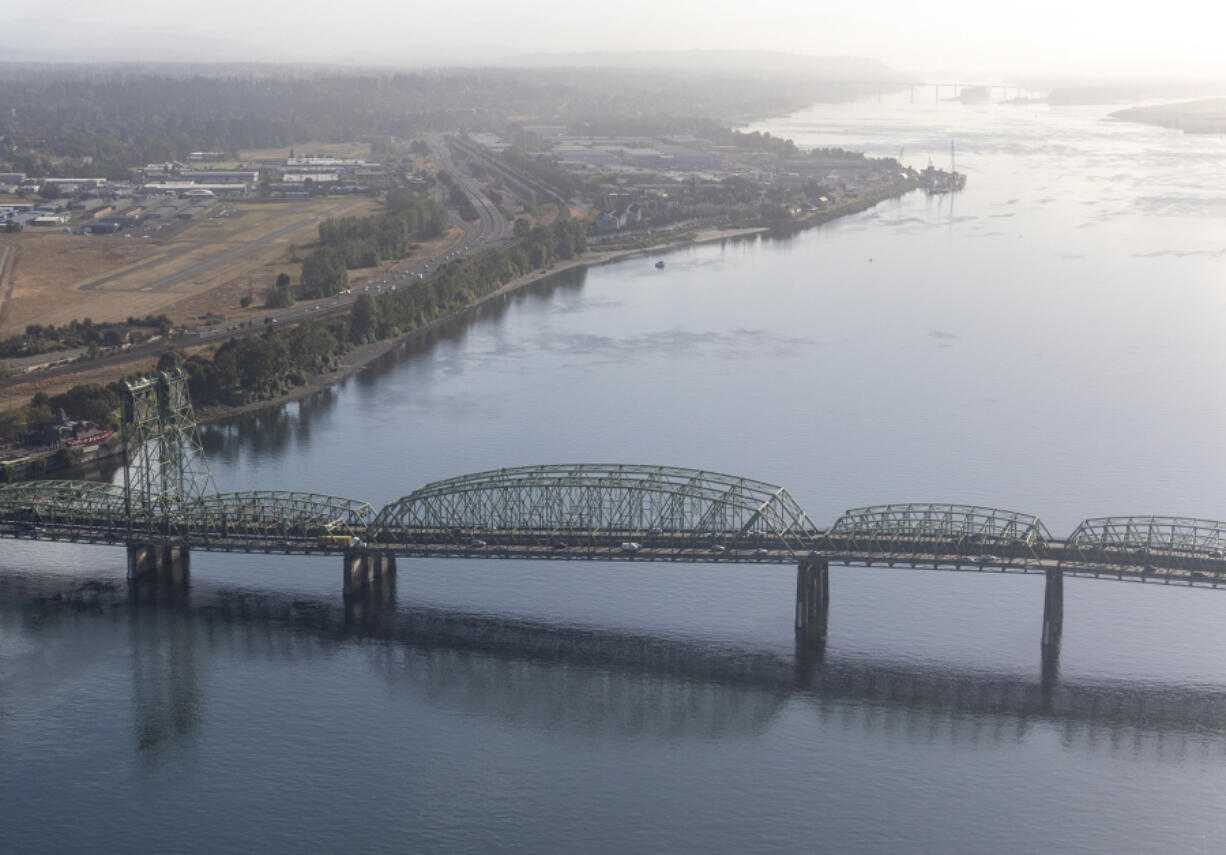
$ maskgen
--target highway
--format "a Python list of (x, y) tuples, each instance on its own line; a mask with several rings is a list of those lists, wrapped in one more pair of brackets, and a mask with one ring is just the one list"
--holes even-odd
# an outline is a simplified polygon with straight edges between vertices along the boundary
[(534, 196), (554, 204), (557, 209), (558, 220), (567, 220), (570, 215), (569, 203), (551, 187), (532, 176), (515, 169), (499, 158), (495, 157), (483, 147), (461, 136), (454, 138), (453, 143), (456, 147), (471, 157), (482, 161), (491, 170), (513, 185), (518, 185), (530, 191)]

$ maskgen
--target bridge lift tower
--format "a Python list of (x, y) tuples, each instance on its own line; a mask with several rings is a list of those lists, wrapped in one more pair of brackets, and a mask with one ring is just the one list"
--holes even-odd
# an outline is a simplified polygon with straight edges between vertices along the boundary
[(177, 365), (152, 377), (124, 381), (122, 424), (125, 516), (130, 578), (161, 570), (172, 576), (186, 576), (189, 508), (203, 497), (217, 493), (199, 438), (196, 420), (187, 387), (187, 377)]

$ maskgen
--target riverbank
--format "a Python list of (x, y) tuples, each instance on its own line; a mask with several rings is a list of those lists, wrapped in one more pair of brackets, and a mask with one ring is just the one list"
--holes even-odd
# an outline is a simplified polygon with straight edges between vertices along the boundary
[[(804, 217), (775, 224), (728, 228), (713, 227), (681, 233), (653, 245), (590, 250), (572, 259), (556, 263), (546, 270), (536, 270), (517, 277), (462, 308), (444, 315), (395, 337), (355, 347), (347, 351), (333, 370), (320, 374), (281, 395), (238, 405), (201, 407), (196, 413), (200, 424), (218, 423), (232, 417), (277, 407), (309, 397), (344, 381), (375, 361), (405, 344), (424, 338), (441, 327), (465, 316), (484, 304), (554, 275), (579, 268), (592, 267), (640, 256), (656, 255), (684, 247), (767, 234), (791, 234), (821, 225), (866, 210), (887, 199), (899, 197), (916, 188), (913, 181), (905, 181), (827, 210), (814, 212)], [(45, 466), (30, 463), (30, 457), (23, 461), (26, 466), (13, 466), (7, 476), (12, 480), (26, 480), (66, 468), (79, 466), (82, 461), (56, 460), (53, 454), (41, 455)], [(97, 463), (119, 455), (119, 449), (100, 449), (92, 463)], [(107, 382), (101, 377), (90, 377), (89, 382)], [(144, 367), (149, 368), (154, 361), (152, 356)], [(27, 469), (24, 479), (17, 469)]]
[(1195, 134), (1218, 134), (1226, 132), (1226, 98), (1212, 98), (1194, 101), (1126, 108), (1110, 113), (1108, 117), (1116, 120), (1150, 125)]
[(371, 363), (404, 344), (423, 337), (488, 302), (554, 275), (578, 268), (599, 266), (639, 256), (653, 255), (685, 247), (770, 233), (794, 234), (868, 209), (888, 199), (900, 197), (917, 188), (916, 181), (908, 179), (826, 210), (813, 212), (804, 217), (776, 224), (733, 228), (708, 228), (684, 234), (651, 246), (588, 251), (572, 259), (557, 263), (545, 270), (534, 271), (515, 278), (460, 310), (444, 315), (397, 337), (353, 348), (344, 355), (336, 369), (320, 375), (282, 395), (241, 405), (205, 408), (197, 413), (201, 424), (215, 423), (235, 416), (280, 406), (300, 400), (340, 383)]
[(683, 247), (760, 234), (771, 230), (766, 225), (731, 229), (712, 228), (690, 233), (688, 238), (679, 238), (646, 248), (626, 248), (585, 252), (573, 259), (557, 263), (545, 270), (534, 271), (512, 279), (502, 286), (461, 309), (442, 316), (394, 338), (355, 347), (344, 354), (337, 368), (320, 375), (282, 395), (240, 405), (203, 408), (196, 413), (201, 424), (215, 423), (232, 417), (294, 402), (325, 390), (345, 380), (376, 360), (403, 345), (423, 337), (488, 302), (547, 278), (576, 268), (597, 266), (634, 257), (669, 251)]

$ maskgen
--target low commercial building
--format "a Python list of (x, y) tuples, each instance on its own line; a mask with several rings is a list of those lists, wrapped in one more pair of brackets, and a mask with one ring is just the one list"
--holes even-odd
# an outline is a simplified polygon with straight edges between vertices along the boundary
[(227, 184), (242, 183), (256, 183), (259, 179), (259, 170), (239, 170), (217, 169), (215, 170), (179, 170), (176, 175), (177, 180), (198, 183), (212, 184), (223, 183)]
[(42, 183), (46, 185), (60, 186), (65, 185), (75, 185), (79, 188), (83, 187), (98, 188), (107, 185), (107, 179), (102, 177), (82, 177), (80, 178), (45, 178)]
[(318, 172), (316, 173), (306, 173), (286, 174), (281, 181), (285, 184), (305, 184), (305, 182), (310, 181), (316, 184), (333, 183), (340, 181), (340, 175), (335, 172)]
[(69, 205), (69, 210), (77, 210), (86, 212), (95, 210), (102, 207), (106, 204), (103, 200), (96, 198), (76, 200)]
[(201, 184), (189, 182), (176, 181), (144, 184), (143, 190), (146, 194), (167, 193), (182, 195), (207, 191), (217, 196), (246, 196), (249, 191), (249, 186), (244, 183), (237, 183)]

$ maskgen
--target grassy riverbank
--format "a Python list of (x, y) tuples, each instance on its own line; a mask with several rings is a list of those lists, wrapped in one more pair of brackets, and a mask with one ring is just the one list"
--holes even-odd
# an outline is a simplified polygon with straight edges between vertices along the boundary
[[(649, 246), (626, 246), (582, 251), (505, 279), (488, 279), (498, 275), (495, 266), (479, 257), (455, 263), (451, 276), (465, 264), (477, 265), (488, 278), (456, 290), (452, 297), (432, 303), (433, 310), (428, 317), (418, 311), (409, 330), (387, 325), (382, 336), (370, 335), (366, 340), (350, 341), (353, 322), (352, 315), (313, 322), (320, 333), (330, 324), (330, 333), (342, 345), (326, 359), (316, 363), (320, 369), (303, 377), (300, 365), (293, 382), (282, 381), (264, 388), (266, 393), (239, 403), (210, 403), (198, 398), (197, 410), (200, 423), (215, 423), (237, 415), (283, 405), (312, 395), (343, 381), (377, 359), (403, 345), (422, 338), (446, 324), (472, 313), (478, 306), (546, 278), (572, 269), (611, 263), (636, 256), (654, 255), (683, 247), (767, 233), (791, 233), (818, 226), (867, 209), (887, 199), (897, 198), (916, 188), (914, 182), (902, 181), (824, 211), (814, 212), (805, 217), (776, 223), (734, 228), (691, 229), (674, 235), (659, 235), (660, 241)], [(81, 465), (80, 455), (59, 451), (32, 454), (9, 463), (0, 472), (0, 481), (16, 481), (36, 478)], [(106, 460), (121, 453), (116, 443), (90, 452), (91, 462)], [(189, 372), (217, 359), (201, 351), (186, 358)], [(292, 327), (270, 335), (295, 335)]]

